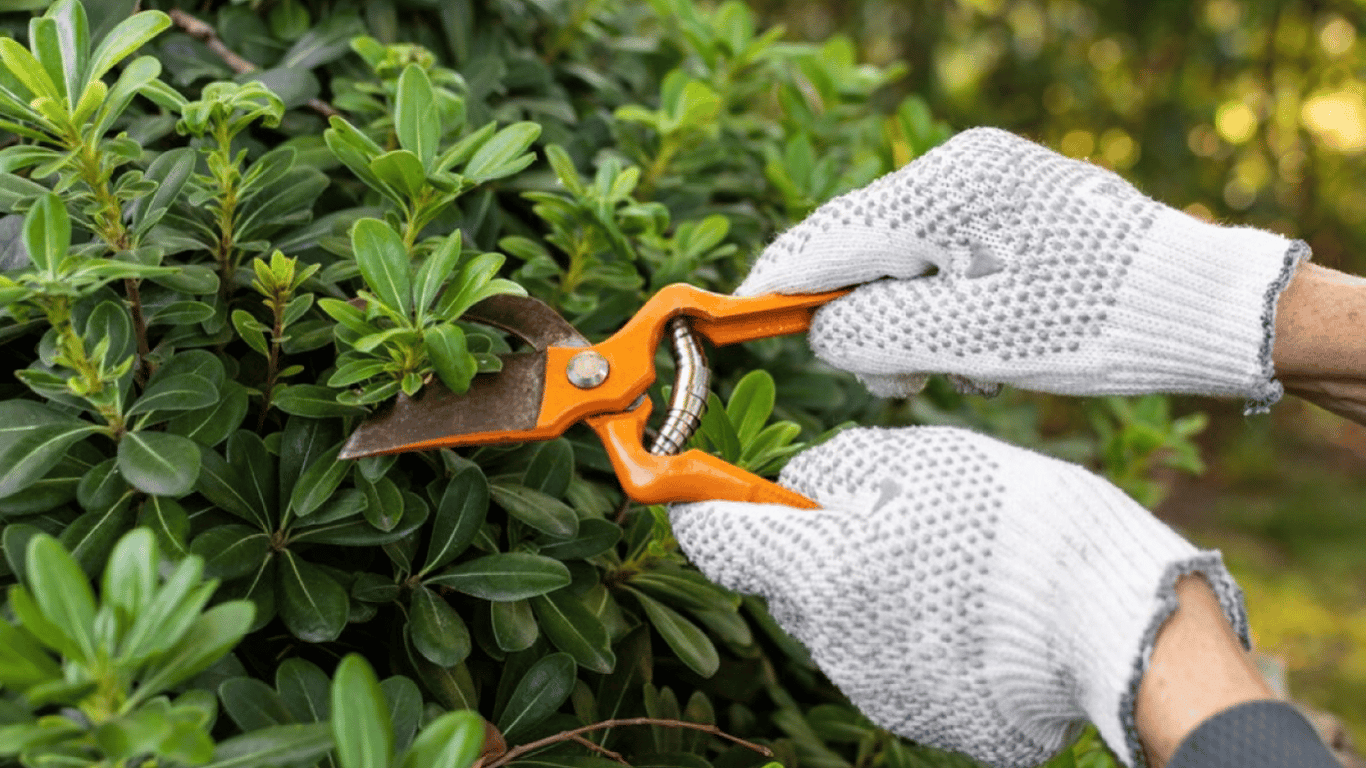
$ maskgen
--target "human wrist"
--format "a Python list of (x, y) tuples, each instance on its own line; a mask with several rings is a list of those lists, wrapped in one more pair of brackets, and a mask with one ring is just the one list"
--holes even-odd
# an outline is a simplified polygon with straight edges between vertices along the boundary
[(1310, 378), (1319, 377), (1359, 377), (1366, 372), (1366, 344), (1360, 331), (1366, 315), (1366, 279), (1310, 263), (1301, 266), (1278, 302), (1276, 320), (1276, 337), (1273, 357), (1277, 374), (1286, 377)]
[(1215, 592), (1206, 580), (1191, 574), (1179, 580), (1174, 591), (1180, 605), (1166, 620), (1157, 634), (1134, 704), (1135, 724), (1150, 768), (1160, 768), (1166, 764), (1185, 738), (1204, 721), (1222, 711), (1242, 703), (1275, 698), (1228, 621)]

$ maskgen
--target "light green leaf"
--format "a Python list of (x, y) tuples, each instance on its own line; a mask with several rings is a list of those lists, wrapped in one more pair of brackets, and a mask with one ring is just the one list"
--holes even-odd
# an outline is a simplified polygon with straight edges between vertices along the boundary
[(461, 329), (452, 324), (444, 324), (427, 328), (423, 335), (427, 354), (443, 384), (454, 393), (463, 393), (468, 390), (470, 382), (478, 371), (478, 363), (474, 356), (468, 352), (465, 336)]
[(384, 153), (370, 161), (370, 168), (376, 177), (413, 199), (419, 196), (425, 184), (425, 174), (422, 163), (416, 154), (406, 149), (401, 149)]
[(382, 302), (401, 315), (408, 316), (412, 308), (412, 292), (410, 278), (410, 264), (407, 252), (400, 237), (385, 223), (377, 219), (366, 218), (358, 220), (352, 230), (352, 248), (357, 265), (367, 285)]
[(28, 579), (27, 584), (36, 603), (42, 614), (63, 637), (80, 649), (83, 660), (94, 660), (97, 646), (93, 628), (96, 606), (94, 593), (85, 574), (75, 560), (57, 540), (44, 533), (30, 539), (27, 546), (26, 563)]
[(332, 689), (332, 726), (336, 742), (336, 754), (340, 768), (389, 768), (393, 756), (394, 742), (393, 727), (382, 692), (372, 669), (362, 656), (350, 654), (341, 661), (335, 674)]
[(519, 122), (504, 128), (480, 146), (463, 169), (464, 176), (479, 183), (515, 174), (534, 162), (534, 155), (523, 154), (540, 135), (541, 126), (531, 122)]
[(727, 404), (726, 414), (736, 431), (739, 442), (743, 446), (748, 445), (764, 426), (772, 412), (776, 396), (776, 389), (772, 375), (761, 369), (755, 369), (747, 374), (737, 383)]
[(169, 26), (171, 22), (167, 15), (158, 11), (144, 11), (129, 17), (115, 27), (101, 42), (91, 57), (90, 69), (86, 76), (88, 80), (99, 79), (116, 64), (128, 56)]
[(461, 231), (457, 229), (444, 239), (441, 243), (424, 261), (415, 276), (413, 287), (414, 305), (420, 317), (424, 315), (440, 291), (441, 287), (454, 270), (459, 260), (462, 249)]
[(479, 754), (483, 746), (485, 726), (482, 718), (475, 711), (463, 710), (443, 714), (423, 728), (402, 760), (400, 768), (468, 768)]
[(402, 71), (397, 84), (396, 105), (394, 117), (396, 133), (401, 147), (413, 153), (419, 160), (424, 171), (431, 171), (442, 131), (441, 120), (434, 91), (426, 72), (417, 64), (410, 64)]
[(43, 273), (55, 276), (70, 247), (71, 235), (71, 225), (67, 210), (63, 202), (56, 194), (48, 193), (41, 197), (24, 218), (23, 241), (33, 262)]

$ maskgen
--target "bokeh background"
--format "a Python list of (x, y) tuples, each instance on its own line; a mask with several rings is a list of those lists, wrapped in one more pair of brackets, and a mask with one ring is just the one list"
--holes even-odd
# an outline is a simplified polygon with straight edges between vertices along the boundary
[[(957, 130), (980, 124), (1008, 128), (1068, 154), (1113, 168), (1155, 198), (1210, 220), (1260, 226), (1309, 241), (1318, 264), (1359, 273), (1366, 271), (1366, 74), (1366, 3), (1305, 0), (1154, 0), (1119, 2), (1060, 0), (750, 0), (768, 23), (784, 25), (790, 37), (815, 40), (846, 34), (864, 61), (904, 66), (904, 74), (887, 93), (889, 104), (908, 94), (920, 94), (933, 114)], [(1173, 470), (1153, 492), (1157, 512), (1202, 545), (1220, 547), (1246, 590), (1257, 644), (1269, 666), (1282, 668), (1292, 697), (1341, 718), (1359, 746), (1366, 738), (1366, 429), (1289, 397), (1267, 417), (1244, 418), (1236, 404), (1175, 400), (1177, 413), (1208, 412), (1210, 425), (1196, 438), (1206, 469), (1198, 475)], [(1066, 406), (1035, 402), (1064, 421)]]

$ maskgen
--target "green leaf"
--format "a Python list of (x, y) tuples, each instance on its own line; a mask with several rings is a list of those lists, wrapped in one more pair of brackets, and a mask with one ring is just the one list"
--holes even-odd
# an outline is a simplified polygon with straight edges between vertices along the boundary
[(373, 482), (362, 480), (357, 484), (365, 491), (367, 502), (364, 512), (367, 521), (376, 528), (383, 531), (391, 531), (404, 515), (404, 502), (403, 493), (394, 482), (386, 477), (381, 477)]
[(160, 221), (178, 198), (194, 170), (198, 154), (192, 147), (181, 147), (163, 152), (150, 164), (144, 176), (144, 180), (157, 182), (155, 193), (138, 198), (130, 208), (129, 216), (135, 236), (141, 237)]
[(245, 576), (256, 571), (271, 554), (271, 536), (261, 530), (235, 524), (226, 524), (209, 528), (195, 538), (190, 546), (191, 553), (203, 558), (205, 577), (228, 581)]
[(712, 677), (719, 667), (719, 656), (714, 645), (702, 630), (672, 609), (637, 590), (632, 590), (642, 606), (650, 621), (677, 656), (692, 670), (703, 677)]
[(140, 686), (130, 701), (134, 703), (139, 700), (149, 698), (202, 672), (239, 643), (251, 625), (255, 609), (251, 601), (235, 600), (214, 606), (195, 619), (174, 646), (148, 666)]
[(289, 508), (297, 517), (304, 517), (316, 510), (332, 496), (350, 468), (350, 463), (340, 461), (337, 457), (344, 442), (339, 442), (323, 451), (300, 476), (291, 493)]
[(534, 614), (529, 602), (525, 600), (506, 602), (489, 602), (491, 626), (495, 641), (500, 649), (510, 653), (524, 650), (531, 647), (539, 636), (539, 631)]
[(275, 673), (275, 682), (281, 698), (294, 721), (306, 723), (314, 722), (327, 723), (331, 718), (330, 682), (326, 674), (315, 664), (297, 657), (291, 657), (281, 662)]
[(199, 448), (195, 442), (185, 437), (164, 432), (139, 431), (125, 434), (119, 443), (117, 454), (119, 470), (129, 483), (145, 493), (169, 496), (183, 496), (193, 489), (199, 477), (201, 464)]
[(402, 192), (411, 198), (418, 198), (425, 184), (425, 175), (422, 162), (417, 155), (405, 148), (384, 153), (370, 161), (370, 169), (376, 176), (392, 187)]
[(307, 642), (330, 642), (338, 638), (347, 621), (349, 610), (349, 599), (345, 590), (321, 569), (301, 559), (291, 551), (285, 550), (281, 553), (280, 580), (281, 592), (280, 615), (286, 626), (296, 637)]
[(312, 765), (333, 749), (334, 741), (331, 727), (325, 723), (311, 723), (274, 726), (231, 738), (217, 744), (215, 748), (212, 762), (201, 768), (257, 768), (268, 765)]
[(243, 340), (255, 351), (265, 357), (270, 357), (270, 346), (265, 336), (265, 326), (247, 311), (242, 309), (232, 310), (231, 319), (234, 327)]
[(456, 611), (440, 596), (425, 586), (418, 586), (413, 593), (411, 607), (410, 626), (412, 642), (419, 652), (434, 663), (444, 667), (454, 666), (464, 661), (471, 651), (470, 635), (464, 622)]
[(167, 15), (158, 11), (144, 11), (129, 17), (115, 27), (101, 42), (91, 56), (90, 70), (86, 74), (87, 80), (99, 79), (116, 64), (128, 56), (169, 26), (171, 22)]
[(561, 438), (541, 443), (537, 448), (523, 475), (523, 485), (552, 497), (563, 497), (573, 478), (575, 463), (573, 447), (568, 440)]
[(44, 273), (55, 276), (60, 265), (66, 258), (71, 243), (71, 225), (67, 210), (60, 197), (53, 193), (47, 193), (38, 199), (25, 217), (23, 225), (23, 241), (34, 264)]
[(468, 768), (480, 753), (484, 744), (485, 728), (483, 719), (474, 711), (465, 710), (445, 713), (424, 727), (413, 742), (399, 768)]
[(248, 390), (237, 381), (227, 381), (220, 387), (218, 400), (206, 408), (181, 413), (166, 423), (165, 431), (187, 437), (206, 447), (219, 444), (243, 423), (249, 404)]
[(29, 632), (22, 630), (6, 621), (0, 621), (0, 685), (21, 692), (33, 685), (61, 678), (61, 668), (43, 646), (33, 638)]
[(72, 444), (100, 430), (100, 428), (86, 422), (72, 421), (70, 422), (38, 425), (26, 429), (23, 436), (11, 442), (0, 439), (0, 498), (10, 496), (31, 486), (45, 476), (63, 457)]
[(347, 405), (337, 402), (335, 390), (325, 386), (306, 384), (298, 384), (289, 386), (276, 394), (272, 401), (273, 405), (289, 415), (318, 418), (359, 415), (365, 410), (358, 406)]
[(460, 564), (427, 579), (427, 583), (446, 586), (483, 599), (503, 601), (518, 600), (552, 592), (569, 584), (570, 576), (568, 569), (558, 560), (526, 553), (499, 553), (485, 556)]
[(136, 525), (148, 528), (153, 531), (159, 544), (171, 559), (177, 560), (189, 554), (188, 541), (190, 522), (188, 514), (178, 502), (171, 498), (159, 496), (149, 496), (140, 504)]
[(530, 598), (540, 629), (556, 647), (572, 656), (579, 665), (590, 670), (605, 674), (611, 672), (616, 662), (607, 632), (601, 621), (588, 610), (580, 599), (566, 588), (546, 595)]
[(358, 267), (367, 285), (383, 303), (401, 315), (408, 316), (412, 309), (412, 293), (410, 279), (410, 265), (407, 251), (398, 235), (385, 223), (377, 219), (366, 218), (357, 221), (352, 230), (352, 249)]
[(742, 447), (737, 433), (719, 399), (714, 393), (710, 393), (707, 408), (700, 423), (699, 434), (709, 442), (714, 450), (725, 460), (733, 463), (741, 455)]
[(91, 661), (95, 659), (97, 644), (93, 629), (96, 606), (94, 592), (77, 562), (57, 540), (45, 534), (39, 534), (28, 541), (26, 554), (27, 584), (36, 603), (42, 614), (63, 637), (80, 649), (82, 659)]
[(574, 511), (562, 502), (547, 495), (519, 485), (496, 484), (491, 487), (492, 498), (511, 515), (540, 531), (559, 538), (572, 538), (578, 533), (579, 520)]
[(429, 541), (426, 561), (421, 573), (425, 574), (448, 563), (463, 552), (474, 539), (485, 519), (489, 500), (489, 486), (482, 472), (477, 466), (469, 466), (456, 473), (447, 484), (438, 503), (432, 532)]
[(332, 727), (336, 742), (336, 754), (340, 768), (389, 768), (393, 756), (394, 742), (393, 726), (387, 710), (387, 706), (373, 670), (363, 657), (352, 653), (342, 660), (335, 674), (332, 689)]
[(755, 369), (744, 376), (736, 385), (726, 407), (726, 415), (734, 427), (740, 444), (746, 447), (763, 427), (772, 413), (776, 396), (776, 389), (772, 375), (762, 369)]
[(247, 677), (236, 677), (224, 681), (218, 688), (218, 695), (225, 711), (242, 732), (248, 732), (274, 725), (284, 725), (292, 721), (282, 698), (271, 686), (260, 680)]
[(176, 565), (144, 610), (137, 615), (122, 640), (119, 650), (120, 657), (131, 662), (137, 662), (161, 653), (184, 639), (183, 635), (193, 623), (213, 592), (215, 584), (202, 582), (202, 561), (196, 557), (188, 557)]
[(504, 128), (479, 147), (464, 168), (462, 173), (468, 178), (479, 183), (515, 174), (534, 162), (534, 155), (522, 154), (541, 134), (541, 125), (530, 122), (519, 122)]
[(60, 102), (63, 96), (38, 59), (11, 37), (0, 37), (0, 61), (19, 82), (37, 99), (44, 97)]
[(134, 519), (130, 496), (124, 496), (107, 509), (97, 509), (87, 512), (68, 524), (62, 531), (59, 538), (64, 547), (68, 549), (87, 574), (93, 576), (105, 562), (118, 537), (128, 530)]
[(196, 484), (196, 490), (220, 508), (256, 525), (262, 530), (274, 530), (264, 510), (254, 506), (246, 491), (246, 481), (240, 472), (215, 451), (205, 446), (196, 445), (200, 456), (200, 472)]
[(217, 388), (208, 378), (192, 373), (186, 373), (173, 376), (161, 377), (144, 391), (142, 395), (127, 411), (125, 415), (129, 416), (156, 411), (178, 411), (191, 410), (211, 406), (218, 398)]
[(515, 687), (497, 723), (504, 735), (510, 739), (516, 739), (519, 733), (525, 733), (557, 710), (568, 698), (573, 689), (576, 679), (576, 668), (574, 659), (568, 653), (553, 653), (543, 657), (531, 666)]
[(461, 232), (457, 229), (444, 239), (438, 247), (425, 259), (415, 275), (413, 287), (414, 305), (420, 317), (425, 314), (438, 294), (443, 284), (455, 269), (462, 251), (462, 241)]
[(620, 526), (607, 520), (596, 518), (580, 520), (578, 537), (567, 541), (548, 540), (538, 542), (538, 550), (541, 555), (563, 561), (589, 558), (607, 551), (616, 545), (622, 536), (622, 530)]
[(436, 97), (426, 72), (417, 64), (409, 64), (398, 78), (394, 118), (396, 131), (400, 146), (414, 154), (419, 160), (424, 171), (431, 171), (442, 131), (441, 119), (437, 106)]
[(465, 336), (461, 329), (452, 324), (445, 324), (427, 328), (423, 335), (427, 354), (443, 384), (454, 393), (460, 394), (468, 390), (470, 382), (477, 372), (478, 364), (474, 356), (468, 352)]

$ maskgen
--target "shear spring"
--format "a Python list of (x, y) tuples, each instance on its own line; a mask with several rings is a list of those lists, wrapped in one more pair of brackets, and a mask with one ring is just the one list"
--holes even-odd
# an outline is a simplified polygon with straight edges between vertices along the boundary
[(660, 456), (679, 453), (698, 428), (707, 403), (711, 372), (699, 340), (684, 317), (675, 317), (667, 323), (671, 348), (676, 366), (676, 375), (664, 421), (649, 449), (650, 454)]

